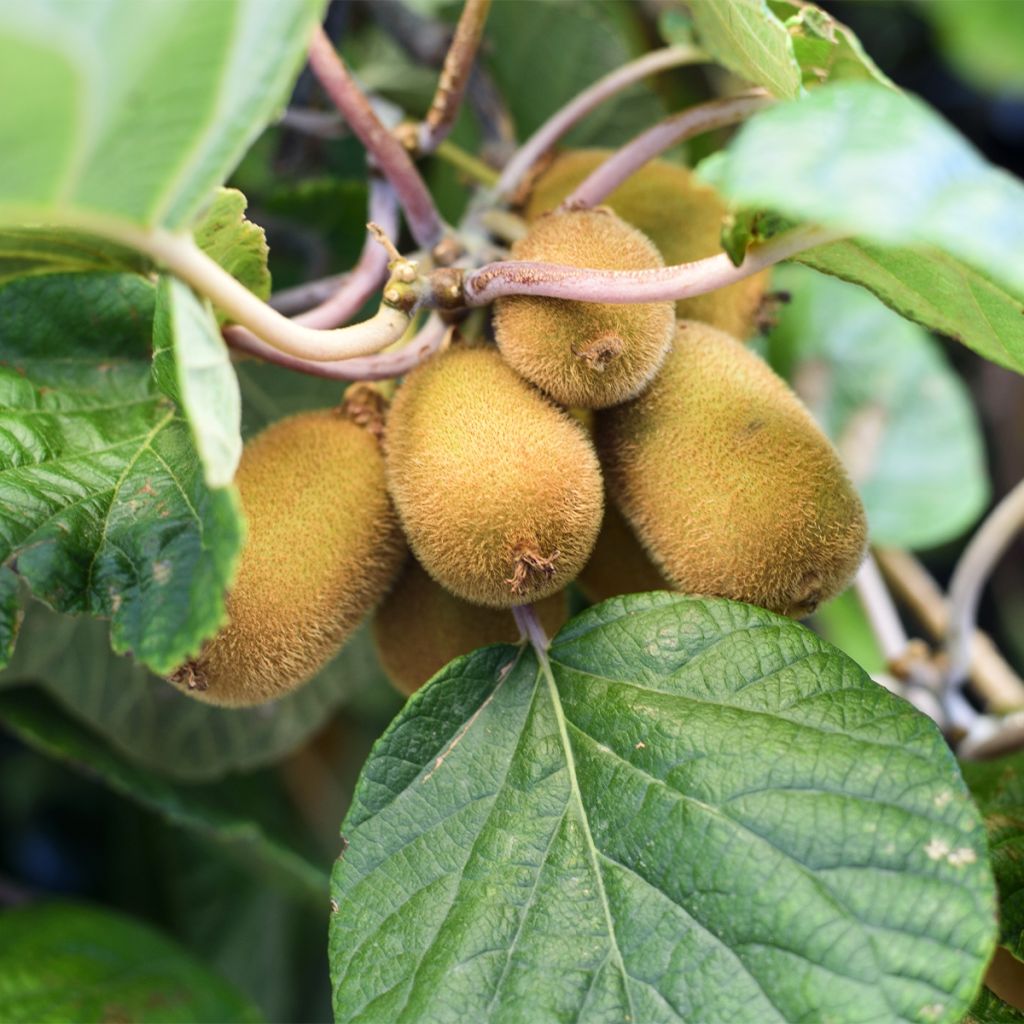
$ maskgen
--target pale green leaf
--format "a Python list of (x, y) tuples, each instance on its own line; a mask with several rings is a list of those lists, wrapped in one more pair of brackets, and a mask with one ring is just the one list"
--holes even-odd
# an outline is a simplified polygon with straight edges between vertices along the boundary
[(783, 267), (772, 283), (792, 295), (770, 337), (771, 360), (789, 379), (838, 448), (864, 502), (873, 543), (922, 549), (954, 539), (972, 525), (986, 508), (990, 494), (980, 426), (966, 388), (927, 333), (881, 305), (863, 290), (800, 267)]
[(39, 274), (101, 271), (146, 273), (150, 268), (148, 260), (133, 250), (109, 241), (68, 229), (50, 228), (0, 228), (0, 285), (16, 277)]
[(229, 490), (208, 490), (186, 424), (152, 379), (150, 360), (154, 288), (148, 281), (132, 275), (76, 274), (20, 278), (0, 288), (0, 563), (12, 564), (37, 596), (59, 610), (111, 618), (111, 642), (116, 651), (127, 651), (159, 673), (170, 672), (218, 628), (224, 617), (224, 592), (232, 577), (243, 537), (236, 497)]
[(697, 32), (698, 42), (711, 56), (742, 78), (761, 86), (780, 98), (793, 99), (801, 93), (801, 73), (787, 28), (772, 12), (765, 0), (689, 0), (689, 6)]
[(59, 902), (24, 907), (0, 913), (0, 1017), (8, 1024), (110, 1024), (119, 1020), (138, 1024), (226, 1024), (260, 1021), (259, 1014), (249, 1001), (181, 947), (150, 927), (115, 912), (77, 904)]
[(311, 31), (324, 6), (321, 0), (220, 0), (216, 3), (134, 3), (121, 0), (37, 0), (0, 5), (0, 95), (9, 98), (0, 107), (0, 221), (17, 222), (28, 218), (58, 222), (81, 215), (118, 218), (138, 224), (186, 225), (285, 101)]
[(932, 722), (870, 680), (854, 663), (802, 626), (759, 609), (724, 601), (651, 593), (606, 601), (570, 621), (550, 646), (550, 666), (522, 647), (494, 646), (455, 661), (415, 695), (373, 750), (342, 829), (349, 845), (334, 871), (330, 953), (336, 1020), (425, 1022), (696, 1021), (762, 1024), (775, 1021), (959, 1021), (975, 995), (995, 939), (994, 891), (982, 825), (944, 740)]
[(177, 402), (187, 418), (196, 449), (202, 462), (206, 484), (211, 487), (225, 487), (232, 482), (242, 451), (241, 426), (241, 399), (238, 382), (229, 354), (208, 303), (202, 302), (187, 285), (175, 278), (163, 276), (157, 292), (153, 331), (154, 374), (161, 389)]

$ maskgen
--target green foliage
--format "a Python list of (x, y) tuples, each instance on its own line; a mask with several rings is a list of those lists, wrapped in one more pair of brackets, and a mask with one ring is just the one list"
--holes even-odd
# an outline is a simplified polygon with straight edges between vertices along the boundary
[(610, 600), (577, 617), (554, 639), (548, 664), (522, 648), (496, 646), (457, 660), (414, 696), (373, 751), (342, 829), (349, 845), (334, 870), (330, 953), (336, 1020), (669, 1020), (792, 1021), (859, 1019), (959, 1021), (974, 996), (994, 941), (993, 888), (981, 823), (940, 734), (930, 721), (871, 681), (854, 663), (801, 626), (761, 610), (724, 601), (652, 594)]
[(241, 542), (241, 524), (233, 493), (206, 488), (186, 424), (151, 375), (149, 346), (154, 290), (146, 280), (131, 275), (85, 274), (21, 278), (0, 288), (0, 493), (0, 563), (17, 559), (17, 572), (40, 598), (59, 610), (111, 618), (111, 644), (118, 653), (128, 651), (159, 674), (171, 671), (217, 629), (224, 615), (223, 592), (231, 577)]
[[(205, 252), (261, 299), (268, 300), (271, 290), (271, 278), (267, 263), (269, 252), (264, 229), (245, 218), (247, 199), (243, 193), (234, 188), (218, 188), (213, 201), (193, 228), (194, 240)], [(222, 324), (225, 320), (218, 314), (218, 323)]]
[(1024, 1013), (1005, 1002), (987, 988), (982, 988), (970, 1009), (969, 1013), (964, 1019), (963, 1024), (1022, 1024), (1024, 1020)]
[[(960, 135), (917, 99), (872, 84), (851, 82), (823, 86), (806, 99), (760, 112), (741, 129), (715, 174), (716, 185), (740, 206), (771, 209), (786, 216), (830, 226), (886, 247), (923, 247), (971, 268), (996, 288), (1017, 299), (1018, 322), (1024, 290), (1024, 274), (1019, 261), (1019, 240), (1024, 234), (1024, 186), (1004, 172), (989, 165)], [(1024, 370), (1024, 350), (1019, 333), (998, 336), (1009, 366)], [(960, 339), (989, 355), (985, 341), (976, 342), (973, 330)]]
[(146, 273), (150, 268), (149, 260), (135, 251), (111, 241), (68, 229), (50, 229), (22, 227), (11, 227), (0, 230), (0, 285), (18, 277), (43, 274), (100, 271)]
[(1024, 960), (1024, 753), (987, 762), (964, 762), (961, 766), (965, 780), (983, 814), (989, 838), (992, 863), (999, 894), (1000, 942), (1018, 958)]
[(790, 293), (793, 299), (782, 308), (777, 328), (770, 334), (770, 355), (775, 367), (790, 379), (844, 457), (867, 510), (872, 541), (879, 544), (915, 548), (934, 546), (959, 536), (984, 511), (990, 495), (980, 428), (966, 389), (927, 333), (883, 307), (862, 290), (799, 267), (784, 267), (774, 276), (774, 285)]
[(9, 910), (0, 915), (0, 1017), (11, 1024), (47, 1024), (73, 1020), (82, 1024), (99, 1024), (128, 1020), (142, 1024), (231, 1024), (235, 1022), (258, 1022), (261, 1018), (249, 1001), (180, 947), (151, 928), (118, 914), (72, 903), (54, 903)]
[(0, 94), (18, 99), (0, 108), (0, 148), (6, 154), (0, 173), (0, 220), (110, 218), (176, 227), (187, 224), (236, 163), (279, 106), (300, 65), (308, 35), (324, 4), (319, 0), (271, 4), (256, 0), (230, 0), (191, 7), (186, 18), (177, 4), (124, 3), (111, 0), (85, 5), (43, 0), (29, 5), (7, 4), (0, 9)]

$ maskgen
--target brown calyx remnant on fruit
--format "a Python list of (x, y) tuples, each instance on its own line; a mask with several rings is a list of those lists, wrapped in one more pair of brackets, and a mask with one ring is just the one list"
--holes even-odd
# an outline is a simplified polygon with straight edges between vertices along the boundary
[(647, 552), (673, 587), (687, 593), (733, 598), (793, 616), (803, 616), (848, 585), (865, 554), (867, 534), (863, 507), (835, 450), (793, 392), (758, 356), (729, 336), (704, 324), (681, 322), (672, 352), (655, 382), (638, 400), (598, 414), (596, 433), (610, 495), (631, 524)]
[(506, 580), (513, 594), (517, 596), (530, 593), (536, 576), (544, 580), (550, 579), (555, 574), (555, 565), (561, 553), (555, 548), (548, 557), (543, 557), (535, 552), (523, 549), (516, 554), (515, 566), (512, 576)]
[[(665, 357), (675, 327), (672, 302), (630, 304), (592, 303), (518, 295), (498, 299), (495, 304), (495, 336), (505, 360), (520, 374), (565, 405), (599, 409), (637, 396), (653, 377)], [(622, 270), (641, 270), (663, 266), (660, 254), (648, 238), (603, 206), (592, 210), (554, 214), (536, 219), (526, 236), (514, 243), (511, 253), (513, 260), (548, 262), (572, 266)], [(518, 269), (523, 280), (531, 276), (529, 268)]]

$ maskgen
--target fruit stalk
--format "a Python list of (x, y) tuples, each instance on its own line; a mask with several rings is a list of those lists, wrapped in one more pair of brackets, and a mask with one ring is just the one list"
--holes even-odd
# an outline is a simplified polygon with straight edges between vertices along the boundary
[(581, 209), (593, 207), (602, 201), (639, 169), (674, 145), (705, 132), (735, 124), (775, 101), (764, 91), (758, 89), (733, 97), (712, 101), (692, 107), (668, 118), (641, 133), (619, 149), (576, 188), (562, 204), (565, 209)]

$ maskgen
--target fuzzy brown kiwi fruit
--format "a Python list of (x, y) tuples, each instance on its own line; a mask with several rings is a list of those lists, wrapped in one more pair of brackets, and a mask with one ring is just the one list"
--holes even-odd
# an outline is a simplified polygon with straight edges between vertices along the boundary
[[(517, 372), (565, 405), (597, 409), (620, 403), (640, 393), (661, 366), (671, 341), (675, 322), (672, 302), (633, 304), (588, 303), (534, 296), (513, 296), (498, 299), (494, 306), (495, 337), (504, 358)], [(651, 240), (603, 206), (592, 210), (554, 214), (536, 219), (526, 236), (514, 243), (510, 255), (517, 260), (540, 261), (603, 269), (640, 270), (663, 266), (661, 257)]]
[[(648, 163), (607, 197), (604, 203), (646, 235), (657, 246), (667, 266), (688, 262), (721, 253), (720, 233), (727, 207), (715, 190), (699, 181), (688, 169), (660, 160)], [(704, 321), (744, 340), (756, 333), (758, 312), (769, 280), (769, 271), (763, 271), (725, 288), (676, 302), (676, 314), (678, 318)], [(536, 180), (523, 212), (531, 221), (556, 208), (584, 179), (614, 152), (609, 149), (570, 150), (558, 157)]]
[(171, 680), (199, 699), (216, 705), (239, 706), (259, 704), (282, 696), (309, 679), (336, 652), (367, 613), (381, 600), (399, 571), (407, 549), (386, 487), (383, 456), (373, 430), (356, 424), (343, 409), (305, 412), (276, 422), (246, 444), (235, 480), (249, 529), (236, 578), (227, 597), (228, 622), (195, 659), (179, 669)]
[(536, 601), (566, 587), (589, 557), (602, 519), (603, 489), (598, 461), (589, 437), (578, 423), (547, 400), (514, 372), (494, 349), (457, 347), (421, 365), (406, 378), (391, 405), (386, 438), (388, 484), (410, 545), (418, 560), (433, 578), (462, 599), (491, 607), (507, 607)]
[(606, 503), (605, 516), (592, 555), (576, 581), (586, 598), (593, 603), (624, 594), (673, 589), (658, 570), (642, 547), (631, 528), (614, 504), (610, 501)]
[[(519, 631), (510, 611), (473, 605), (458, 598), (434, 581), (414, 559), (410, 558), (393, 588), (374, 616), (373, 632), (382, 665), (395, 688), (408, 697), (453, 659), (489, 644), (519, 641)], [(536, 603), (537, 614), (548, 635), (553, 636), (568, 617), (565, 591), (561, 591)]]
[(671, 354), (651, 388), (637, 400), (599, 414), (595, 430), (610, 493), (658, 567), (675, 588), (688, 593), (727, 597), (801, 617), (847, 586), (865, 554), (866, 525), (863, 507), (834, 449), (790, 388), (757, 356), (732, 337), (705, 324), (681, 321)]

